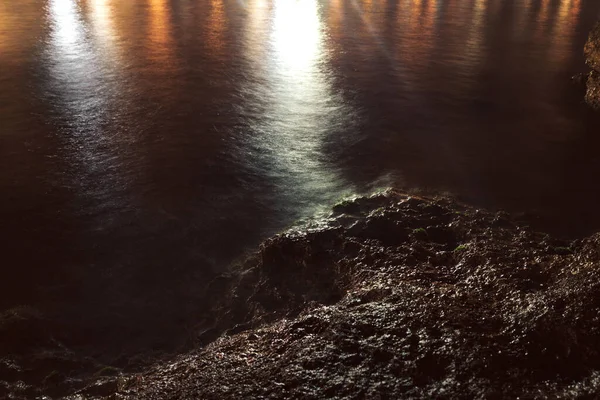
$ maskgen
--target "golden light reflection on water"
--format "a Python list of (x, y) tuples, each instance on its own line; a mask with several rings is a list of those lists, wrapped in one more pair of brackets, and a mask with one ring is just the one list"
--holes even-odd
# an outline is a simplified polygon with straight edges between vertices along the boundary
[(9, 34), (12, 29), (12, 19), (9, 11), (7, 2), (0, 2), (0, 59), (9, 58), (5, 56), (10, 48), (11, 49), (14, 46), (12, 42), (12, 35)]
[(331, 32), (338, 36), (342, 27), (345, 14), (344, 10), (342, 6), (344, 0), (329, 0), (328, 21), (328, 25)]
[(402, 8), (398, 11), (398, 20), (397, 29), (400, 39), (396, 44), (397, 48), (396, 58), (412, 68), (416, 71), (426, 65), (431, 56), (435, 40), (434, 24), (436, 15), (436, 5), (433, 1), (421, 0), (411, 0), (402, 4)]
[(483, 31), (485, 22), (484, 18), (487, 12), (488, 0), (475, 0), (474, 8), (472, 11), (472, 17), (470, 21), (470, 27), (465, 48), (465, 54), (463, 61), (472, 73), (476, 72), (483, 59), (484, 41), (485, 36)]
[[(352, 41), (361, 50), (364, 61), (383, 54), (389, 61), (389, 69), (407, 86), (417, 86), (432, 62), (443, 62), (453, 75), (462, 79), (444, 83), (443, 88), (470, 90), (478, 84), (475, 78), (481, 71), (482, 62), (487, 61), (493, 32), (486, 32), (487, 25), (504, 17), (510, 24), (505, 30), (520, 40), (512, 44), (518, 50), (523, 43), (544, 54), (544, 58), (556, 68), (569, 56), (572, 40), (581, 10), (581, 0), (525, 0), (511, 8), (499, 0), (456, 0), (446, 3), (441, 0), (402, 0), (389, 9), (384, 0), (331, 0), (327, 3), (314, 0), (250, 0), (246, 1), (210, 0), (202, 10), (207, 12), (206, 24), (189, 25), (205, 42), (206, 52), (224, 54), (227, 41), (226, 28), (236, 29), (227, 12), (248, 14), (243, 29), (244, 53), (265, 86), (257, 88), (245, 83), (241, 91), (254, 90), (266, 110), (259, 120), (259, 130), (271, 132), (271, 136), (264, 142), (278, 161), (297, 172), (302, 168), (309, 170), (319, 165), (319, 147), (326, 139), (331, 126), (337, 124), (343, 104), (331, 83), (327, 35), (333, 31), (336, 39)], [(107, 97), (107, 74), (97, 68), (99, 64), (110, 65), (106, 70), (114, 75), (121, 64), (119, 60), (129, 57), (121, 39), (134, 35), (121, 19), (115, 21), (115, 13), (129, 6), (147, 11), (148, 20), (137, 26), (141, 40), (130, 45), (144, 44), (144, 50), (135, 61), (152, 74), (170, 78), (179, 64), (177, 53), (180, 42), (173, 19), (177, 14), (170, 0), (139, 0), (128, 2), (112, 0), (48, 0), (51, 32), (51, 75), (62, 86), (61, 93), (82, 125), (89, 127), (93, 110), (105, 110), (114, 97)], [(13, 20), (4, 1), (0, 6), (0, 31), (4, 32)], [(363, 26), (353, 28), (365, 37), (346, 39), (347, 33), (340, 26), (362, 20)], [(0, 35), (0, 47), (2, 51), (19, 37)], [(177, 86), (176, 79), (164, 79), (162, 85), (169, 90)], [(89, 25), (82, 16), (81, 4), (89, 6)], [(439, 57), (444, 46), (451, 48), (452, 54)], [(321, 8), (328, 10), (326, 20), (321, 19)], [(383, 33), (387, 23), (394, 33)], [(390, 9), (396, 16), (385, 15)], [(451, 37), (443, 32), (455, 32)]]
[(176, 62), (174, 54), (175, 50), (172, 32), (171, 15), (171, 9), (168, 0), (148, 0), (149, 20), (148, 34), (149, 42), (148, 50), (151, 60), (156, 63), (156, 67), (164, 70), (174, 67)]
[(537, 18), (537, 24), (536, 35), (541, 38), (548, 33), (549, 28), (553, 28), (548, 24), (550, 17), (550, 12), (551, 0), (541, 0), (540, 10), (539, 10)]
[(117, 36), (113, 19), (112, 0), (88, 0), (88, 4), (90, 8), (91, 22), (95, 40), (103, 50), (108, 53), (107, 56), (111, 58), (111, 62), (115, 62), (114, 57), (117, 57), (116, 50), (116, 44)]
[[(404, 0), (398, 3), (396, 52), (394, 58), (415, 72), (426, 66), (440, 54), (435, 53), (437, 44), (443, 42), (446, 47), (453, 47), (456, 56), (445, 61), (472, 73), (476, 71), (486, 57), (484, 53), (487, 49), (486, 42), (490, 37), (484, 28), (499, 18), (505, 18), (504, 25), (511, 26), (517, 42), (513, 44), (516, 49), (522, 43), (530, 42), (537, 46), (536, 51), (544, 51), (551, 62), (558, 62), (569, 57), (572, 40), (581, 10), (581, 0), (524, 0), (515, 4), (511, 15), (502, 11), (508, 4), (499, 0), (457, 0), (445, 3), (437, 0)], [(439, 27), (440, 22), (447, 27), (455, 25), (465, 27), (451, 36), (440, 36)], [(364, 6), (373, 8), (373, 1), (363, 1)], [(381, 25), (382, 21), (368, 21), (371, 26)], [(498, 28), (493, 34), (500, 32), (502, 28)]]
[(206, 43), (211, 52), (220, 53), (224, 50), (224, 33), (226, 28), (227, 20), (225, 17), (224, 0), (210, 0), (210, 9), (209, 20), (207, 26)]
[(363, 0), (361, 3), (363, 12), (370, 13), (373, 11), (373, 8), (375, 5), (373, 0)]
[(558, 62), (563, 61), (568, 58), (571, 44), (577, 22), (580, 12), (580, 0), (562, 0), (558, 8), (556, 17), (557, 21), (555, 24), (552, 35), (553, 39), (553, 58)]

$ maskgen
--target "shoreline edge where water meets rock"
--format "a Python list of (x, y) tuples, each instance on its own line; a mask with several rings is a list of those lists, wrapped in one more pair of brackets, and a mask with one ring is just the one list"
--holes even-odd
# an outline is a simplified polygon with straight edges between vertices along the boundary
[(390, 191), (339, 203), (321, 225), (282, 234), (266, 241), (255, 255), (213, 284), (214, 294), (221, 297), (213, 308), (214, 325), (212, 334), (200, 334), (197, 349), (137, 374), (103, 378), (67, 399), (141, 399), (424, 398), (595, 398), (600, 392), (600, 234), (567, 242), (533, 231), (504, 212), (490, 213), (441, 197), (418, 197)]
[(586, 90), (585, 101), (592, 107), (597, 110), (600, 110), (600, 21), (592, 30), (585, 45), (584, 50), (586, 60), (586, 64), (593, 70), (586, 76)]

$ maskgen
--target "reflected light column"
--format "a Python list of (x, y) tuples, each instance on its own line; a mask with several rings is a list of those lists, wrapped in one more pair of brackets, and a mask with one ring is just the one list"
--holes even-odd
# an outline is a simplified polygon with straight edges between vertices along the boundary
[(224, 33), (227, 21), (225, 15), (223, 0), (210, 0), (210, 10), (209, 21), (207, 25), (208, 30), (207, 39), (207, 46), (211, 54), (221, 54), (224, 47)]
[(60, 139), (66, 142), (66, 147), (73, 153), (65, 158), (72, 163), (73, 178), (80, 185), (85, 186), (82, 192), (91, 192), (96, 189), (96, 182), (91, 176), (97, 174), (103, 174), (103, 170), (115, 162), (114, 152), (117, 145), (114, 141), (114, 137), (108, 136), (106, 130), (107, 122), (112, 120), (115, 107), (114, 100), (120, 88), (110, 79), (110, 72), (97, 48), (87, 35), (88, 28), (84, 22), (77, 0), (50, 0), (48, 9), (52, 32), (46, 51), (49, 69), (46, 92), (50, 97), (47, 102), (52, 105), (60, 125), (67, 129), (62, 130)]
[(272, 35), (272, 40), (274, 47), (276, 60), (278, 61), (278, 72), (304, 72), (308, 78), (314, 80), (320, 76), (314, 72), (315, 63), (321, 55), (321, 27), (317, 11), (317, 6), (314, 0), (306, 0), (297, 2), (277, 1), (275, 8), (274, 29)]
[[(321, 23), (318, 0), (276, 0), (270, 10), (262, 0), (257, 0), (249, 6), (249, 26), (256, 29), (247, 29), (246, 52), (250, 62), (249, 69), (254, 76), (249, 78), (251, 84), (243, 90), (248, 103), (245, 107), (250, 130), (245, 148), (253, 151), (242, 154), (245, 163), (249, 163), (277, 188), (277, 196), (282, 209), (290, 215), (285, 218), (294, 217), (289, 213), (312, 214), (317, 204), (324, 204), (340, 197), (344, 184), (330, 165), (325, 149), (335, 132), (346, 131), (342, 128), (354, 113), (331, 86), (332, 79), (327, 62), (327, 51), (324, 40), (324, 28)], [(256, 40), (254, 36), (268, 33), (267, 40)]]
[(561, 0), (557, 13), (552, 31), (553, 46), (551, 57), (557, 61), (561, 62), (568, 58), (570, 54), (570, 46), (572, 42), (580, 11), (580, 0)]
[(117, 46), (117, 37), (112, 15), (113, 11), (112, 9), (111, 0), (90, 0), (89, 3), (91, 16), (91, 20), (94, 36), (96, 41), (109, 59), (111, 63), (115, 62)]
[(150, 23), (149, 24), (149, 51), (151, 60), (158, 64), (161, 69), (170, 69), (175, 68), (174, 44), (171, 30), (170, 11), (166, 0), (149, 0)]

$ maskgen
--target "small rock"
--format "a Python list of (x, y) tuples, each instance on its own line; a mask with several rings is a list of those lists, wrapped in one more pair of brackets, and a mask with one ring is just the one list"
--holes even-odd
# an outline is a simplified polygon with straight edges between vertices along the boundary
[(578, 73), (571, 77), (571, 81), (575, 84), (581, 86), (582, 86), (586, 85), (589, 75), (589, 73)]

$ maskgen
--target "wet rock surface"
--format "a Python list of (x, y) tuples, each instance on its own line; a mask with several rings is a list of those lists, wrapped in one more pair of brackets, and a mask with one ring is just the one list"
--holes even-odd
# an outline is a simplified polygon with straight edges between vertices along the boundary
[(592, 30), (585, 45), (584, 52), (586, 58), (586, 62), (589, 67), (594, 70), (600, 71), (600, 23), (598, 23)]
[(590, 33), (590, 34), (584, 48), (584, 52), (586, 59), (586, 63), (592, 70), (585, 81), (587, 89), (585, 99), (588, 104), (594, 108), (600, 110), (600, 23), (598, 23)]
[(167, 363), (158, 364), (142, 374), (105, 378), (69, 398), (141, 399), (356, 398), (597, 398), (600, 394), (600, 235), (567, 243), (523, 227), (503, 213), (487, 213), (443, 199), (425, 199), (390, 192), (337, 205), (329, 219), (304, 230), (292, 231), (265, 242), (258, 253), (232, 273), (215, 280), (211, 288), (216, 299), (211, 316), (206, 317), (212, 327), (198, 333), (198, 349)]
[(586, 91), (585, 100), (589, 105), (598, 110), (600, 110), (600, 73), (596, 71), (589, 72), (589, 75), (586, 84), (587, 89)]

